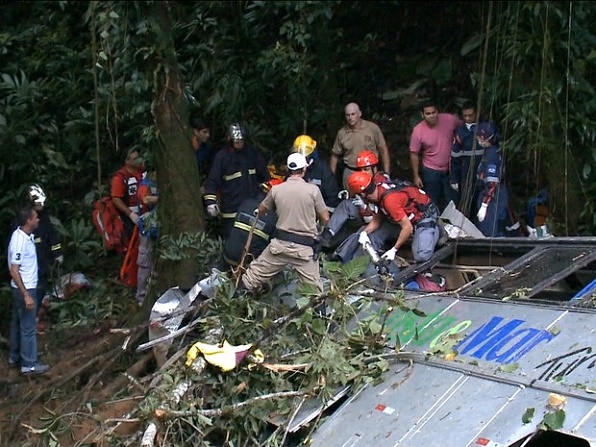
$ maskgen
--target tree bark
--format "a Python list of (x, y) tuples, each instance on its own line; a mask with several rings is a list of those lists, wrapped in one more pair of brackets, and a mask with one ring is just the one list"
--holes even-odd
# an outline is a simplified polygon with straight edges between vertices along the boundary
[(152, 2), (153, 14), (156, 24), (155, 74), (156, 95), (152, 107), (152, 111), (158, 134), (158, 143), (156, 148), (155, 157), (159, 194), (158, 215), (160, 226), (160, 240), (157, 247), (155, 273), (157, 279), (149, 291), (147, 302), (152, 305), (156, 297), (172, 286), (178, 286), (182, 289), (189, 289), (195, 284), (200, 271), (200, 267), (190, 248), (182, 248), (182, 259), (176, 260), (162, 259), (158, 254), (160, 249), (167, 249), (168, 243), (162, 239), (177, 239), (183, 234), (195, 235), (204, 231), (204, 220), (200, 190), (199, 176), (191, 140), (188, 105), (184, 94), (185, 82), (177, 61), (168, 2)]

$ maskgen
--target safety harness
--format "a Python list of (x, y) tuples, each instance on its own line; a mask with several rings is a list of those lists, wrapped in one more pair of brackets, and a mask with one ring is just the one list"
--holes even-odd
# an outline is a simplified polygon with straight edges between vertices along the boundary
[[(437, 224), (436, 219), (438, 216), (438, 210), (436, 206), (424, 192), (410, 183), (405, 181), (387, 182), (376, 186), (380, 188), (379, 203), (383, 204), (384, 200), (391, 194), (398, 192), (403, 192), (407, 195), (408, 199), (404, 207), (408, 219), (417, 227), (436, 227)], [(382, 205), (381, 210), (389, 217), (390, 216)], [(421, 198), (427, 199), (424, 203), (421, 203)], [(429, 218), (433, 220), (425, 220)]]

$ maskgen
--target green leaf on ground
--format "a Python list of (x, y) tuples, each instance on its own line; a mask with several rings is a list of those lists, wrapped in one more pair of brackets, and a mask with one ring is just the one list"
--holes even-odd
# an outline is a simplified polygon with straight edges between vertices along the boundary
[(513, 364), (501, 365), (499, 367), (499, 371), (505, 372), (507, 373), (511, 373), (518, 369), (519, 368), (519, 364), (517, 363), (511, 363)]
[(527, 408), (523, 416), (522, 417), (522, 422), (525, 424), (530, 423), (534, 416), (535, 412), (535, 408), (531, 407), (530, 407), (528, 408)]
[(564, 410), (557, 410), (553, 412), (546, 414), (544, 418), (543, 422), (546, 427), (551, 430), (557, 430), (562, 428), (566, 415)]

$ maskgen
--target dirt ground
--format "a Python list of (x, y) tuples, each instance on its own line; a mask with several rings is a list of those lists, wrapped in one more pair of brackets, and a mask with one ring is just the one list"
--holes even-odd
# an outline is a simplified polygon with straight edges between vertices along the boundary
[[(151, 365), (152, 359), (151, 354), (135, 354), (122, 352), (122, 345), (127, 337), (117, 321), (104, 321), (101, 326), (88, 329), (77, 328), (59, 330), (48, 321), (44, 332), (38, 335), (38, 348), (40, 360), (51, 365), (50, 371), (42, 376), (22, 377), (18, 368), (9, 368), (7, 362), (7, 347), (3, 343), (0, 367), (0, 446), (50, 446), (48, 430), (59, 437), (61, 446), (74, 446), (83, 441), (86, 445), (107, 445), (104, 441), (105, 433), (117, 423), (105, 424), (111, 420), (123, 418), (135, 404), (136, 400), (123, 391), (132, 385), (123, 373), (141, 377)], [(139, 428), (136, 423), (121, 424), (118, 432), (134, 432)]]

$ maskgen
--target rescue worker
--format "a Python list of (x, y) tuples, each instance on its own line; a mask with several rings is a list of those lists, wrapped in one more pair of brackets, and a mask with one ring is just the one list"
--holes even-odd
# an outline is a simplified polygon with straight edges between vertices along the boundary
[(328, 163), (321, 158), (319, 152), (316, 148), (318, 143), (308, 135), (300, 135), (295, 140), (293, 144), (292, 151), (304, 155), (307, 161), (308, 165), (304, 179), (306, 182), (317, 185), (321, 191), (324, 200), (330, 213), (333, 213), (335, 209), (340, 202), (338, 195), (340, 191), (336, 176), (331, 170)]
[(139, 233), (139, 242), (137, 260), (137, 283), (136, 300), (138, 305), (142, 306), (146, 297), (149, 280), (149, 276), (153, 266), (154, 256), (155, 242), (158, 236), (157, 221), (155, 211), (158, 201), (158, 189), (156, 183), (156, 173), (154, 170), (147, 173), (139, 185), (137, 196), (139, 201), (139, 206), (142, 213), (138, 221)]
[[(458, 207), (466, 217), (469, 217), (471, 208), (475, 208), (477, 200), (477, 191), (475, 187), (476, 181), (476, 174), (484, 153), (484, 148), (477, 143), (475, 135), (478, 124), (478, 116), (475, 105), (470, 102), (466, 102), (462, 107), (462, 114), (463, 124), (456, 128), (451, 152), (450, 171), (450, 187), (459, 193), (459, 200)], [(496, 142), (500, 141), (500, 136), (497, 132), (494, 137)]]
[(138, 186), (142, 179), (145, 169), (143, 165), (143, 161), (140, 157), (140, 152), (138, 148), (134, 147), (128, 150), (123, 166), (113, 175), (111, 183), (111, 190), (110, 195), (114, 205), (120, 213), (125, 230), (126, 236), (126, 244), (130, 240), (135, 226), (139, 220), (137, 192)]
[(306, 159), (301, 153), (292, 153), (287, 157), (288, 179), (280, 185), (273, 187), (254, 212), (259, 216), (273, 210), (277, 211), (278, 219), (274, 238), (259, 257), (251, 263), (242, 278), (243, 287), (254, 292), (266, 283), (287, 266), (293, 266), (301, 282), (314, 284), (320, 293), (324, 292), (320, 276), (318, 258), (317, 215), (325, 225), (330, 216), (319, 188), (304, 181), (304, 178), (308, 164)]
[[(377, 212), (377, 206), (373, 203), (367, 202), (357, 195), (355, 197), (342, 200), (331, 217), (328, 225), (323, 231), (321, 235), (321, 243), (323, 247), (331, 248), (336, 246), (341, 243), (343, 248), (338, 248), (340, 259), (343, 253), (352, 252), (356, 250), (358, 246), (358, 239), (357, 234), (352, 234), (346, 237), (341, 235), (347, 223), (353, 222), (360, 226), (369, 223), (372, 219), (373, 215)], [(355, 166), (355, 171), (361, 171), (369, 173), (374, 179), (376, 183), (386, 182), (391, 180), (388, 174), (378, 170), (378, 157), (373, 151), (363, 150), (357, 155)]]
[(512, 218), (510, 213), (508, 189), (503, 182), (502, 158), (500, 148), (496, 142), (497, 134), (496, 126), (491, 123), (483, 122), (478, 125), (476, 137), (479, 145), (485, 149), (477, 173), (479, 191), (477, 200), (476, 225), (486, 237), (500, 237), (505, 236), (507, 230), (518, 230), (519, 224), (516, 219)]
[(351, 191), (367, 200), (377, 204), (379, 211), (360, 233), (362, 237), (368, 236), (373, 247), (377, 251), (381, 250), (386, 241), (392, 241), (392, 247), (381, 256), (381, 260), (394, 261), (398, 251), (411, 236), (413, 236), (411, 247), (412, 254), (415, 262), (423, 262), (428, 260), (432, 255), (439, 238), (438, 217), (438, 208), (424, 191), (412, 185), (400, 186), (395, 183), (389, 182), (376, 183), (371, 175), (365, 172), (357, 171), (350, 175), (348, 182)]
[[(370, 121), (362, 119), (362, 113), (358, 104), (351, 102), (344, 108), (346, 124), (337, 132), (334, 144), (331, 151), (330, 168), (334, 174), (341, 174), (342, 178), (342, 187), (347, 189), (347, 179), (349, 175), (353, 170), (354, 162), (358, 154), (363, 148), (378, 154), (383, 162), (383, 167), (386, 173), (390, 171), (390, 153), (383, 134), (378, 125)], [(341, 163), (343, 171), (338, 173), (338, 166)]]
[(228, 127), (227, 145), (216, 154), (213, 164), (204, 185), (205, 190), (204, 201), (208, 214), (215, 218), (221, 214), (223, 223), (221, 228), (223, 238), (227, 239), (233, 226), (238, 209), (242, 202), (247, 198), (253, 198), (258, 196), (261, 184), (270, 180), (270, 176), (265, 161), (259, 152), (246, 144), (244, 131), (239, 123), (233, 123)]
[(48, 290), (50, 279), (50, 274), (55, 264), (62, 264), (64, 260), (63, 253), (59, 236), (52, 222), (49, 214), (45, 208), (45, 204), (47, 197), (42, 187), (38, 184), (31, 184), (27, 190), (27, 198), (37, 213), (39, 218), (39, 224), (33, 231), (33, 238), (36, 248), (38, 268), (38, 276), (36, 296), (37, 296), (38, 322), (37, 326), (39, 330), (44, 330), (42, 321), (46, 313), (45, 309), (50, 305), (50, 295), (48, 295)]
[[(240, 264), (251, 230), (256, 219), (257, 221), (254, 228), (250, 246), (245, 261), (246, 265), (258, 257), (269, 243), (275, 229), (277, 221), (277, 214), (272, 209), (264, 215), (254, 216), (253, 212), (255, 209), (265, 197), (265, 191), (256, 198), (248, 198), (243, 201), (238, 210), (233, 227), (228, 238), (225, 242), (223, 249), (223, 259), (228, 266), (236, 267)], [(276, 185), (283, 183), (283, 180), (271, 179), (267, 184), (267, 192)]]

